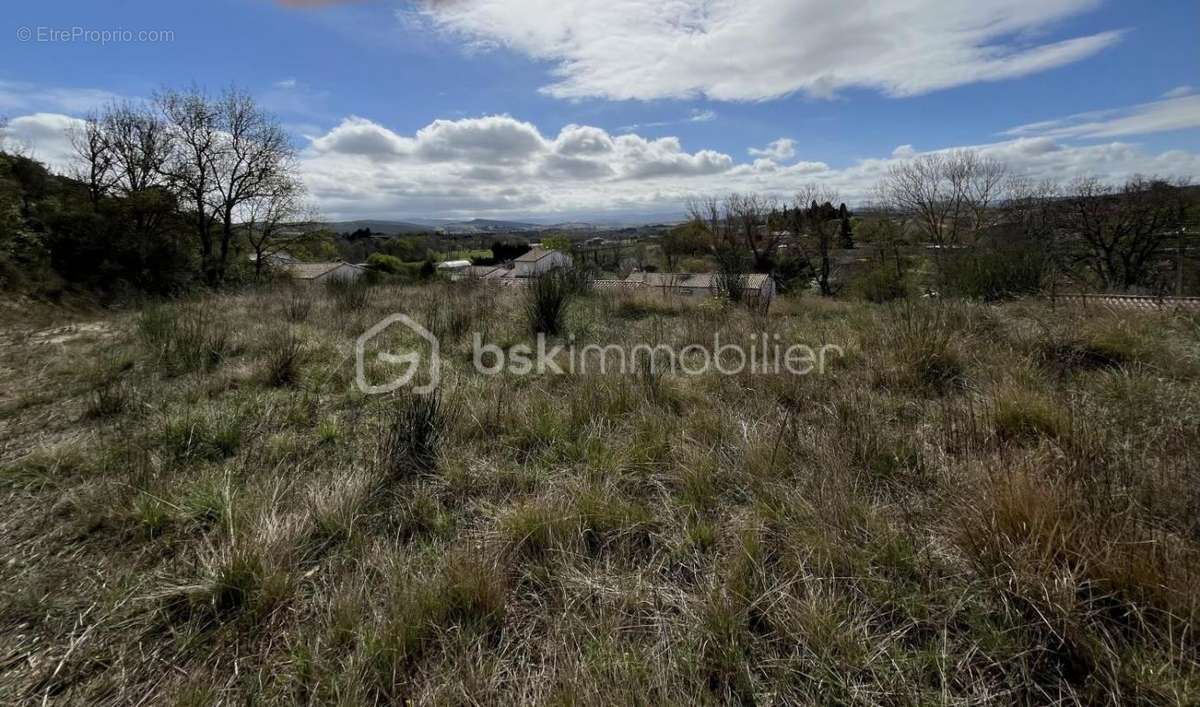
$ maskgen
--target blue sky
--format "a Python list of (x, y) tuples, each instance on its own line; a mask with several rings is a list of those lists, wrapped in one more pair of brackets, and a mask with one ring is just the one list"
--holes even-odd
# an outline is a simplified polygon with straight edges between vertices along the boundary
[[(146, 98), (159, 86), (220, 88), (233, 82), (255, 94), (294, 134), (314, 203), (332, 217), (475, 216), (543, 217), (673, 213), (689, 194), (752, 188), (784, 196), (806, 180), (826, 183), (851, 201), (864, 199), (887, 161), (926, 151), (972, 145), (993, 152), (1023, 171), (1062, 179), (1089, 172), (1117, 180), (1139, 171), (1200, 178), (1200, 80), (1200, 2), (1167, 0), (1144, 3), (1086, 0), (987, 1), (911, 0), (889, 3), (770, 0), (680, 0), (670, 3), (629, 0), (439, 0), (435, 2), (226, 0), (158, 1), (20, 3), (5, 8), (6, 37), (0, 41), (0, 112), (12, 118), (9, 132), (51, 163), (65, 159), (53, 132), (112, 97)], [(51, 29), (170, 31), (170, 41), (37, 41)]]

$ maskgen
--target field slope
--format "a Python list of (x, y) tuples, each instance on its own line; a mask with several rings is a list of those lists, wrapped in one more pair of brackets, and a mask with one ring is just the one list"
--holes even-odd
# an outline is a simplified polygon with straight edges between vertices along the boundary
[[(317, 703), (854, 703), (858, 704), (1101, 703), (1196, 704), (1200, 701), (1197, 629), (1200, 611), (1200, 322), (1195, 315), (929, 302), (879, 306), (804, 298), (780, 300), (766, 316), (736, 308), (598, 293), (581, 298), (569, 311), (567, 333), (578, 342), (690, 344), (777, 333), (783, 341), (841, 345), (846, 352), (825, 375), (479, 375), (471, 368), (471, 331), (506, 346), (532, 342), (520, 293), (433, 285), (330, 293), (277, 290), (156, 305), (67, 325), (25, 320), (11, 324), (0, 337), (0, 701), (104, 704)], [(354, 389), (353, 339), (391, 312), (408, 312), (441, 335), (446, 372), (439, 397), (365, 396)]]

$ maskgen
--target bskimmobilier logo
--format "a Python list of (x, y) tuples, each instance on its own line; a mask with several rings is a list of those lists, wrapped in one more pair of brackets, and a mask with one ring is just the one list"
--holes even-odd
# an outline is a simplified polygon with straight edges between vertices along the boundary
[[(413, 387), (413, 393), (424, 395), (432, 392), (439, 386), (441, 372), (440, 345), (438, 337), (406, 314), (397, 313), (384, 318), (358, 337), (355, 348), (356, 368), (356, 383), (362, 392), (369, 395), (383, 394), (393, 392), (412, 383), (421, 369), (423, 357), (428, 360), (428, 380)], [(387, 332), (401, 326), (429, 344), (429, 356), (423, 356), (418, 350), (400, 354), (378, 351), (374, 357), (381, 362), (394, 366), (406, 365), (404, 370), (382, 383), (374, 384), (368, 380), (368, 346)]]
[[(840, 346), (829, 344), (816, 347), (800, 343), (788, 343), (777, 334), (755, 333), (736, 341), (723, 341), (719, 332), (706, 344), (690, 343), (680, 348), (661, 343), (607, 344), (593, 342), (577, 346), (573, 335), (553, 341), (539, 333), (534, 344), (516, 344), (506, 349), (484, 340), (479, 332), (471, 334), (472, 348), (471, 363), (476, 374), (485, 376), (512, 375), (670, 374), (684, 376), (717, 375), (821, 375), (827, 371), (831, 356), (841, 358), (845, 353)], [(412, 392), (423, 395), (433, 392), (440, 384), (442, 369), (439, 338), (407, 314), (397, 313), (384, 318), (358, 337), (356, 344), (356, 382), (361, 391), (369, 395), (389, 393), (412, 384)], [(397, 353), (381, 350), (385, 333), (404, 330), (416, 335), (417, 349)], [(402, 368), (393, 375), (381, 375), (371, 365), (376, 362)], [(418, 379), (418, 372), (427, 368), (427, 377)], [(373, 375), (387, 380), (372, 382)]]

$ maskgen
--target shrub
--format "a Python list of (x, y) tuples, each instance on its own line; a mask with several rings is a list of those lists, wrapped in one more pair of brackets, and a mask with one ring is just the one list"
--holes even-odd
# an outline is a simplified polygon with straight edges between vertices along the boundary
[(398, 274), (403, 271), (404, 264), (399, 258), (382, 253), (372, 253), (367, 260), (367, 267), (373, 270), (389, 274)]
[(953, 254), (942, 261), (942, 282), (946, 293), (966, 298), (989, 302), (1036, 294), (1040, 291), (1045, 265), (1043, 256), (1032, 248), (1009, 249)]
[(893, 268), (886, 266), (880, 266), (872, 269), (861, 276), (855, 285), (865, 300), (875, 303), (885, 303), (905, 297), (907, 293), (906, 285), (903, 277)]

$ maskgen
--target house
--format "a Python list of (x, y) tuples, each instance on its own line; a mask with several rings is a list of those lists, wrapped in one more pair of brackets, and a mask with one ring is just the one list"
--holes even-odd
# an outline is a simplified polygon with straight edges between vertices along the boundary
[[(628, 276), (625, 281), (636, 284), (643, 288), (660, 290), (664, 295), (687, 296), (715, 296), (719, 294), (718, 274), (710, 273), (656, 273), (638, 272)], [(742, 287), (743, 297), (764, 303), (768, 303), (774, 299), (776, 292), (774, 278), (765, 274), (748, 274), (742, 276)]]
[(303, 282), (322, 283), (335, 280), (355, 281), (364, 274), (365, 269), (356, 265), (345, 262), (326, 262), (324, 263), (296, 263), (284, 266), (284, 270), (294, 279)]
[(525, 278), (538, 276), (550, 270), (561, 267), (569, 267), (572, 263), (570, 256), (559, 251), (535, 248), (516, 258), (514, 262), (514, 277), (520, 277)]

